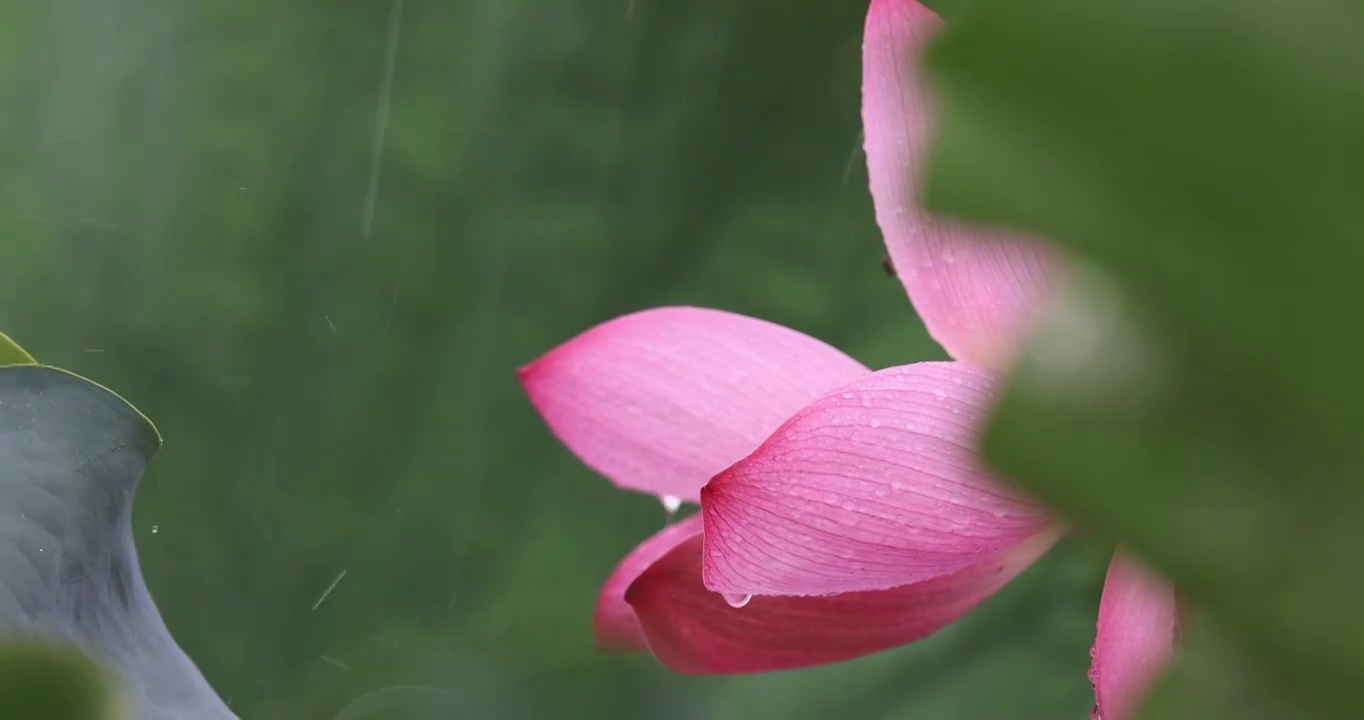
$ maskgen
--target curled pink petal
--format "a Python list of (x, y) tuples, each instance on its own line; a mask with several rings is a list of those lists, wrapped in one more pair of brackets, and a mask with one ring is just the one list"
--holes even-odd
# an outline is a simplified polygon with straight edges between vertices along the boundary
[(822, 396), (783, 424), (761, 448), (715, 477), (701, 492), (705, 534), (704, 573), (706, 586), (715, 591), (769, 595), (821, 595), (889, 588), (954, 574), (1037, 534), (1053, 521), (1046, 512), (991, 475), (976, 459), (977, 432), (991, 405), (996, 382), (988, 372), (962, 363), (921, 363), (873, 372)]
[(974, 564), (926, 582), (887, 590), (818, 597), (757, 597), (729, 600), (703, 588), (700, 575), (701, 537), (688, 538), (644, 571), (628, 590), (625, 597), (636, 612), (652, 653), (668, 668), (686, 674), (736, 674), (796, 668), (846, 660), (905, 644), (926, 636), (960, 618), (1027, 567), (1055, 541), (1054, 535), (1039, 536), (998, 555), (981, 558)]
[(594, 631), (596, 648), (603, 651), (646, 651), (648, 646), (634, 611), (625, 601), (626, 590), (646, 569), (682, 542), (700, 535), (702, 528), (700, 515), (693, 515), (663, 529), (638, 546), (620, 562), (602, 586), (594, 612)]
[(1127, 720), (1133, 716), (1142, 698), (1171, 657), (1175, 649), (1178, 615), (1175, 591), (1171, 585), (1132, 558), (1115, 553), (1107, 575), (1101, 601), (1090, 678), (1094, 687), (1096, 703), (1092, 716), (1095, 720)]
[(836, 349), (812, 337), (772, 323), (722, 311), (673, 306), (626, 315), (589, 329), (518, 371), (523, 387), (553, 433), (587, 465), (623, 488), (695, 502), (700, 487), (716, 473), (753, 450), (780, 423), (823, 392), (867, 372), (866, 368)]
[(927, 152), (933, 112), (918, 72), (918, 56), (926, 41), (942, 24), (932, 12), (914, 0), (873, 0), (866, 19), (863, 52), (863, 121), (869, 178), (877, 219), (898, 276), (928, 331), (956, 359), (1004, 370), (1033, 320), (1038, 307), (1051, 296), (1054, 259), (1050, 251), (1035, 241), (967, 228), (957, 223), (930, 218), (918, 205), (918, 175)]

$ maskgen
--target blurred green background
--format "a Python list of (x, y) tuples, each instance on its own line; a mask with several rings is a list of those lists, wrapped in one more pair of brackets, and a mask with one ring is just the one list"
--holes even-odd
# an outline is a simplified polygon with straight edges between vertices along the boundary
[(920, 644), (836, 667), (750, 677), (681, 678), (647, 658), (592, 654), (590, 616), (598, 585), (621, 556), (664, 522), (656, 500), (613, 490), (553, 440), (522, 395), (513, 370), (586, 327), (628, 311), (675, 302), (720, 307), (783, 323), (830, 341), (873, 367), (944, 357), (914, 317), (898, 283), (884, 275), (859, 142), (859, 61), (864, 2), (592, 0), (5, 0), (0, 9), (0, 326), (44, 362), (69, 368), (121, 392), (157, 422), (167, 442), (139, 491), (134, 518), (143, 567), (170, 628), (242, 718), (781, 718), (1083, 719), (1093, 701), (1085, 674), (1108, 547), (1069, 542), (964, 621)]

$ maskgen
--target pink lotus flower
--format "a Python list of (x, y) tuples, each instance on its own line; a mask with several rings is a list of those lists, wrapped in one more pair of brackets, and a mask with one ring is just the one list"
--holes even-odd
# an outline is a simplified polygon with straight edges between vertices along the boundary
[[(918, 51), (940, 22), (914, 0), (873, 0), (867, 19), (864, 53), (863, 115), (870, 180), (878, 220), (898, 276), (929, 331), (958, 362), (917, 363), (872, 372), (836, 349), (797, 331), (748, 317), (698, 308), (663, 308), (624, 316), (592, 328), (520, 370), (521, 383), (554, 434), (587, 464), (622, 488), (652, 494), (668, 505), (699, 501), (703, 510), (647, 539), (623, 560), (602, 587), (594, 618), (599, 647), (652, 652), (664, 665), (684, 673), (738, 673), (793, 668), (848, 659), (911, 642), (959, 618), (1016, 576), (1053, 544), (1062, 532), (1050, 514), (991, 473), (976, 457), (976, 435), (992, 404), (997, 370), (1005, 370), (1050, 291), (1057, 261), (1042, 244), (929, 219), (918, 210), (916, 176), (932, 118), (915, 70)], [(1173, 648), (1173, 591), (1129, 561), (1116, 557), (1104, 590), (1091, 677), (1104, 718), (1122, 720)]]

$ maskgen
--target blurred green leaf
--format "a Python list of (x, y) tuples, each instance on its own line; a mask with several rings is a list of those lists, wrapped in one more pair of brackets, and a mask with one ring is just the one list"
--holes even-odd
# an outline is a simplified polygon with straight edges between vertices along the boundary
[(0, 333), (0, 366), (35, 364), (34, 358), (15, 342), (1, 331)]
[(934, 47), (930, 63), (945, 113), (931, 165), (928, 202), (937, 211), (1044, 234), (1099, 263), (1116, 281), (1087, 284), (1035, 339), (984, 441), (990, 459), (1061, 509), (1114, 535), (1149, 557), (1267, 662), (1303, 706), (1354, 710), (1364, 673), (1364, 625), (1356, 620), (1364, 576), (1353, 569), (1364, 546), (1362, 467), (1364, 463), (1364, 348), (1352, 332), (1364, 311), (1364, 216), (1358, 208), (1364, 189), (1364, 4), (1309, 0), (1287, 7), (1273, 0), (1172, 0), (1119, 4), (1064, 0), (981, 0)]
[(30, 718), (46, 720), (125, 720), (129, 717), (117, 689), (102, 669), (82, 653), (37, 642), (15, 642), (0, 646), (0, 707), (7, 718)]
[(1180, 653), (1173, 662), (1174, 670), (1152, 690), (1139, 714), (1139, 720), (1162, 720), (1173, 717), (1221, 718), (1230, 717), (1240, 720), (1307, 720), (1324, 717), (1304, 707), (1293, 704), (1276, 675), (1232, 645), (1228, 638), (1202, 618), (1195, 617), (1194, 621), (1183, 623), (1191, 631), (1184, 636)]

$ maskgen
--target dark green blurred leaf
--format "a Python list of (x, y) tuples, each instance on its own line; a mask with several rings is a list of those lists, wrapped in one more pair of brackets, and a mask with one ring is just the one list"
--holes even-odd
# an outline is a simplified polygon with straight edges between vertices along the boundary
[(100, 667), (87, 657), (76, 651), (36, 642), (16, 642), (0, 645), (0, 715), (17, 720), (125, 720), (131, 719), (117, 689)]
[(26, 351), (10, 338), (2, 332), (0, 332), (0, 366), (34, 364), (35, 360)]
[(1071, 0), (985, 0), (944, 36), (930, 59), (946, 113), (931, 168), (929, 203), (937, 210), (1051, 236), (1108, 270), (1135, 311), (1115, 311), (1115, 287), (1091, 286), (1036, 339), (985, 441), (990, 458), (1060, 508), (1114, 535), (1149, 557), (1268, 662), (1304, 705), (1355, 710), (1364, 672), (1364, 625), (1358, 622), (1361, 575), (1364, 444), (1364, 345), (1353, 336), (1364, 310), (1364, 213), (1364, 82), (1364, 5), (1338, 0), (1165, 0), (1116, 4)]
[[(1332, 715), (1318, 714), (1292, 701), (1280, 678), (1232, 644), (1230, 640), (1199, 617), (1192, 622), (1185, 622), (1184, 627), (1191, 630), (1185, 636), (1168, 676), (1152, 690), (1139, 714), (1139, 720), (1164, 720), (1168, 718), (1234, 718), (1238, 720), (1319, 720)], [(1358, 715), (1352, 710), (1350, 717)]]

